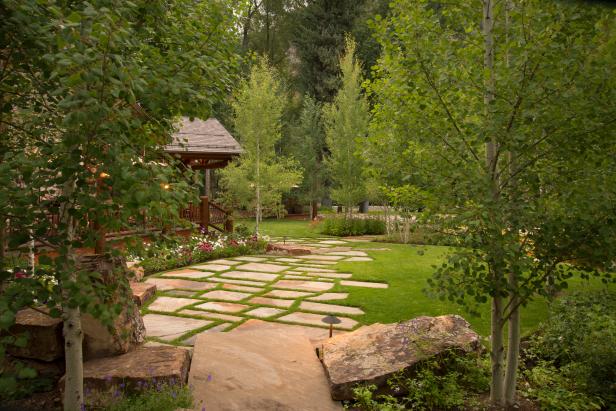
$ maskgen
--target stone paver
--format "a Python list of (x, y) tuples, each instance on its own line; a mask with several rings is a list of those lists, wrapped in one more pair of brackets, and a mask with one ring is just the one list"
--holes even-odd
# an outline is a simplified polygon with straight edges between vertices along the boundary
[(268, 260), (266, 259), (268, 258), (258, 257), (245, 256), (243, 257), (235, 257), (234, 259), (239, 261), (256, 262), (260, 262)]
[(209, 328), (184, 340), (183, 342), (181, 343), (189, 346), (193, 346), (197, 337), (202, 334), (207, 333), (213, 333), (222, 332), (229, 328), (231, 324), (227, 323), (222, 323), (220, 324)]
[(307, 337), (298, 333), (282, 333), (277, 330), (234, 331), (227, 333), (203, 333), (196, 338), (193, 359), (189, 375), (189, 383), (192, 387), (196, 410), (219, 411), (342, 411), (342, 405), (331, 400), (326, 376), (310, 342)]
[(278, 307), (289, 308), (295, 302), (291, 300), (278, 299), (262, 297), (255, 297), (248, 301), (252, 304), (269, 305)]
[(196, 308), (220, 312), (226, 312), (235, 313), (243, 310), (249, 307), (248, 305), (234, 303), (224, 302), (217, 302), (211, 301), (196, 306)]
[(235, 265), (240, 264), (240, 262), (228, 259), (220, 259), (216, 260), (213, 260), (208, 262), (208, 264), (214, 264), (231, 265)]
[(348, 256), (352, 257), (355, 256), (366, 257), (367, 255), (365, 252), (361, 251), (357, 251), (353, 250), (354, 251), (333, 251), (326, 253), (329, 255)]
[(323, 301), (338, 300), (342, 300), (347, 298), (348, 297), (348, 293), (323, 293), (323, 294), (313, 297), (306, 298), (309, 300), (314, 301)]
[(303, 280), (308, 279), (305, 276), (301, 275), (286, 275), (282, 277), (285, 279), (298, 279)]
[(217, 319), (226, 321), (231, 322), (235, 322), (239, 321), (243, 319), (243, 317), (236, 316), (227, 314), (215, 313), (189, 309), (185, 309), (179, 312), (182, 314), (185, 314), (199, 316), (211, 319)]
[(150, 278), (149, 278), (144, 282), (156, 285), (158, 290), (164, 291), (165, 290), (178, 289), (201, 290), (206, 290), (211, 289), (216, 287), (216, 285), (208, 282), (201, 282), (188, 280), (178, 279)]
[[(306, 336), (311, 342), (315, 348), (321, 348), (321, 343), (329, 338), (329, 330), (324, 328), (291, 324), (282, 323), (270, 321), (265, 321), (257, 319), (249, 319), (229, 332), (232, 333), (240, 331), (248, 331), (252, 330), (257, 331), (272, 330), (284, 335), (288, 335), (293, 333), (297, 333)], [(334, 336), (346, 333), (346, 331), (338, 330), (334, 330), (333, 334)]]
[(347, 279), (352, 277), (352, 274), (348, 273), (321, 273), (305, 272), (304, 275), (328, 278)]
[(245, 286), (233, 284), (227, 284), (225, 283), (221, 285), (224, 289), (254, 293), (258, 293), (264, 291), (264, 289), (255, 287)]
[(313, 293), (296, 291), (282, 290), (273, 290), (264, 295), (267, 297), (288, 298), (293, 299), (313, 295)]
[(299, 271), (308, 271), (324, 273), (336, 273), (337, 271), (332, 269), (328, 269), (315, 267), (301, 266), (294, 266), (293, 265), (292, 270)]
[(268, 282), (276, 279), (279, 276), (276, 274), (264, 273), (260, 272), (242, 271), (232, 271), (221, 274), (221, 277), (228, 278), (238, 279), (243, 280), (247, 280), (264, 281)]
[(389, 285), (385, 283), (367, 282), (342, 280), (339, 284), (346, 286), (362, 287), (369, 288), (377, 288), (384, 289), (389, 287)]
[(299, 308), (304, 310), (322, 312), (328, 314), (338, 314), (357, 315), (361, 315), (366, 314), (359, 308), (339, 305), (329, 304), (325, 304), (314, 302), (304, 301), (300, 304)]
[(219, 290), (208, 292), (200, 296), (203, 298), (220, 300), (227, 301), (238, 301), (242, 300), (251, 296), (252, 294), (233, 291)]
[(250, 271), (254, 271), (272, 273), (277, 273), (288, 269), (288, 267), (283, 265), (253, 262), (245, 264), (234, 267), (239, 270)]
[(204, 264), (202, 265), (198, 265), (191, 267), (193, 268), (212, 271), (216, 271), (217, 272), (229, 270), (232, 267), (228, 265), (218, 264)]
[(209, 281), (222, 283), (226, 283), (240, 285), (252, 286), (261, 287), (265, 285), (267, 283), (257, 281), (239, 280), (234, 279), (218, 278), (210, 278)]
[(343, 244), (347, 244), (347, 242), (342, 240), (324, 240), (319, 242), (321, 243), (319, 244), (336, 245)]
[(333, 287), (332, 283), (313, 281), (287, 280), (281, 280), (272, 285), (275, 288), (288, 289), (306, 291), (312, 291), (316, 292), (329, 290)]
[[(326, 327), (328, 325), (324, 323), (322, 321), (325, 315), (314, 314), (310, 313), (300, 312), (299, 311), (284, 316), (277, 319), (279, 320), (296, 323)], [(346, 330), (350, 330), (354, 328), (358, 323), (354, 320), (349, 318), (343, 317), (338, 317), (342, 323), (334, 325), (334, 328)]]
[(291, 263), (300, 262), (301, 260), (297, 258), (278, 258), (274, 261), (286, 263)]
[(202, 278), (206, 278), (215, 275), (215, 273), (209, 272), (190, 270), (178, 270), (166, 273), (161, 276), (164, 277), (177, 277), (197, 279)]
[(260, 307), (255, 309), (254, 309), (244, 313), (246, 315), (247, 315), (260, 318), (268, 318), (282, 313), (286, 311), (285, 310), (277, 309), (278, 308), (264, 307)]
[(373, 261), (373, 259), (369, 257), (351, 257), (343, 261), (348, 262), (364, 262)]
[(162, 296), (158, 298), (148, 306), (148, 309), (154, 311), (172, 312), (177, 310), (183, 307), (199, 302), (201, 300), (186, 298), (178, 298), (172, 297)]
[(143, 319), (146, 330), (146, 335), (149, 337), (157, 337), (164, 340), (169, 341), (179, 337), (184, 334), (192, 330), (207, 326), (213, 322), (211, 321), (165, 315), (155, 314), (146, 314)]
[(344, 258), (343, 256), (332, 255), (318, 254), (313, 254), (309, 255), (302, 256), (300, 257), (304, 260), (318, 260), (331, 261), (335, 261), (340, 260)]
[(155, 295), (156, 291), (156, 285), (142, 282), (130, 282), (130, 287), (133, 295), (133, 299), (138, 306), (142, 306), (144, 304)]

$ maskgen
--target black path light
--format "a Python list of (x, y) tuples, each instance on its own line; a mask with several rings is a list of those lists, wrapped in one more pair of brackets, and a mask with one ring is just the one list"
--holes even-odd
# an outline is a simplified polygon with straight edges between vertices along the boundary
[(341, 320), (333, 315), (329, 315), (324, 317), (321, 321), (327, 324), (329, 324), (329, 338), (331, 338), (333, 334), (333, 325), (336, 324), (340, 324)]

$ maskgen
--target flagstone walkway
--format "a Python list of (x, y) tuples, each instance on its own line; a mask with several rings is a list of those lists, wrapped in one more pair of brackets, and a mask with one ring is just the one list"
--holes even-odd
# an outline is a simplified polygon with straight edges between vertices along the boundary
[(148, 338), (155, 343), (178, 343), (189, 346), (193, 345), (197, 334), (221, 332), (272, 323), (305, 327), (309, 335), (329, 327), (321, 321), (325, 315), (335, 315), (342, 321), (333, 327), (337, 330), (353, 330), (360, 326), (358, 320), (364, 313), (361, 308), (344, 305), (345, 300), (355, 287), (373, 288), (376, 293), (389, 286), (384, 283), (358, 281), (352, 280), (352, 273), (338, 271), (335, 266), (340, 262), (353, 262), (360, 264), (373, 260), (364, 251), (354, 250), (349, 243), (363, 241), (360, 239), (276, 239), (310, 249), (312, 254), (296, 256), (277, 255), (247, 256), (211, 261), (150, 276), (145, 282), (157, 285), (158, 295), (144, 309), (144, 320)]

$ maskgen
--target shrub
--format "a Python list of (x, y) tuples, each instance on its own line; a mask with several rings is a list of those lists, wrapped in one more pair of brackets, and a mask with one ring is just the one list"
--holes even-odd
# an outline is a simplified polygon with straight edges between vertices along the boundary
[(359, 386), (354, 389), (354, 402), (350, 405), (364, 411), (395, 411), (409, 409), (465, 409), (478, 404), (477, 395), (489, 389), (489, 363), (487, 358), (458, 355), (455, 351), (451, 351), (442, 356), (424, 361), (417, 368), (412, 376), (407, 376), (401, 373), (388, 380), (389, 391), (397, 395), (375, 395), (376, 385)]
[(340, 236), (373, 235), (384, 234), (386, 230), (385, 222), (381, 220), (373, 218), (328, 218), (324, 220), (323, 225), (322, 233), (327, 235)]
[(530, 386), (526, 393), (528, 397), (536, 398), (547, 409), (591, 410), (600, 408), (599, 404), (604, 403), (608, 409), (616, 409), (616, 292), (600, 291), (576, 293), (561, 299), (555, 303), (551, 309), (548, 321), (542, 324), (539, 331), (531, 340), (529, 349), (524, 354), (539, 365), (525, 372)]

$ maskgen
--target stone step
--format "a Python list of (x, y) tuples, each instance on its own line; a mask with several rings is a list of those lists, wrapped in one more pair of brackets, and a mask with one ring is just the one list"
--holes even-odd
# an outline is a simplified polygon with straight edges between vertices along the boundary
[(332, 400), (324, 371), (308, 338), (301, 333), (277, 329), (268, 330), (247, 330), (228, 333), (205, 333), (198, 336), (195, 342), (193, 359), (189, 376), (189, 383), (193, 388), (193, 395), (195, 402), (195, 409), (205, 409), (209, 411), (255, 411), (272, 410), (337, 411), (343, 410), (341, 404)]
[[(94, 400), (102, 396), (93, 395), (93, 391), (106, 392), (113, 392), (117, 390), (124, 392), (135, 392), (148, 386), (153, 387), (160, 383), (182, 385), (186, 383), (190, 364), (190, 353), (186, 349), (170, 346), (157, 346), (155, 347), (141, 347), (122, 355), (86, 361), (83, 367), (83, 375), (84, 391), (88, 393), (85, 397), (86, 405), (92, 404)], [(64, 384), (64, 376), (60, 382), (61, 390)]]

